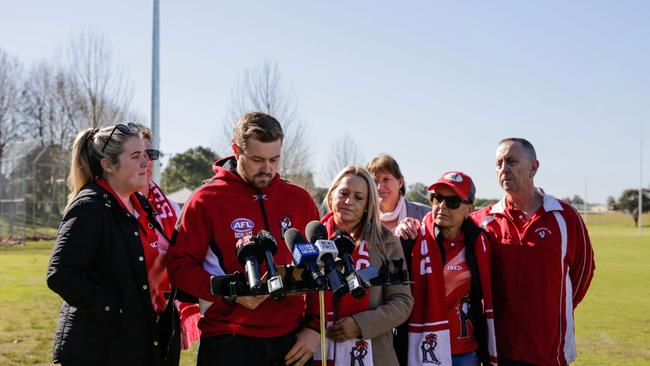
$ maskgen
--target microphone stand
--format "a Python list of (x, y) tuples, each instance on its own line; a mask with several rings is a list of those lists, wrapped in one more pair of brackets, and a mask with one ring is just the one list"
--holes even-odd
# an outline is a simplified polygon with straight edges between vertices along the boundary
[(324, 290), (319, 290), (319, 305), (320, 325), (321, 347), (321, 365), (326, 366), (327, 364), (326, 336), (326, 322)]

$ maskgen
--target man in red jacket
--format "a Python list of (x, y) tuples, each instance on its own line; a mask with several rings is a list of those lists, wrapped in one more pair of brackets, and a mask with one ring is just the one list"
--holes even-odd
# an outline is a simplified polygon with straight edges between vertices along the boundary
[(593, 253), (586, 227), (579, 214), (572, 206), (549, 195), (534, 186), (533, 180), (539, 166), (534, 147), (527, 140), (519, 138), (508, 138), (500, 141), (496, 154), (496, 169), (498, 180), (506, 195), (498, 202), (473, 214), (472, 219), (487, 231), (493, 245), (493, 296), (499, 365), (515, 365), (566, 366), (576, 358), (573, 311), (588, 290), (595, 268)]
[(235, 127), (232, 146), (235, 155), (218, 161), (213, 166), (215, 174), (211, 180), (197, 189), (186, 204), (180, 223), (175, 245), (170, 247), (167, 257), (170, 279), (174, 286), (198, 298), (203, 316), (199, 324), (202, 333), (197, 365), (308, 365), (320, 339), (317, 332), (304, 326), (305, 300), (304, 296), (289, 296), (276, 301), (266, 296), (226, 298), (211, 293), (211, 276), (220, 276), (237, 271), (244, 273), (244, 269), (237, 260), (236, 244), (241, 238), (255, 234), (262, 229), (269, 231), (278, 241), (278, 250), (274, 257), (275, 264), (282, 265), (291, 263), (291, 255), (282, 238), (285, 231), (292, 227), (303, 229), (308, 222), (319, 219), (316, 205), (308, 192), (281, 179), (277, 173), (283, 139), (283, 131), (277, 120), (269, 115), (257, 112), (243, 115)]

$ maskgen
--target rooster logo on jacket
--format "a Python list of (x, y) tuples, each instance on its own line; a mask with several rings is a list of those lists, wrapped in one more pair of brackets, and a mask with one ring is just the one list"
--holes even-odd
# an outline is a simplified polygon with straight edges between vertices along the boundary
[(433, 333), (430, 333), (425, 336), (425, 340), (421, 343), (422, 359), (422, 363), (429, 363), (433, 364), (440, 365), (441, 363), (437, 358), (435, 354), (435, 349), (437, 345), (437, 335)]
[(363, 360), (368, 352), (368, 343), (363, 340), (358, 340), (352, 348), (350, 352), (350, 366), (364, 366)]

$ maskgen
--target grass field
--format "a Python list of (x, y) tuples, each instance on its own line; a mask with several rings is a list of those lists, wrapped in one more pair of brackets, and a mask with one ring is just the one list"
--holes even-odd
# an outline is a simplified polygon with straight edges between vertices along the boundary
[[(650, 217), (644, 218), (644, 235), (639, 237), (631, 219), (627, 216), (616, 214), (588, 216), (590, 234), (595, 249), (597, 270), (589, 292), (576, 311), (576, 325), (578, 358), (574, 365), (581, 366), (616, 365), (650, 365), (650, 264)], [(0, 249), (0, 365), (50, 365), (53, 332), (61, 300), (45, 286), (45, 272), (51, 249), (52, 242), (31, 242), (26, 245)], [(183, 353), (182, 365), (194, 365), (197, 351), (191, 350)]]

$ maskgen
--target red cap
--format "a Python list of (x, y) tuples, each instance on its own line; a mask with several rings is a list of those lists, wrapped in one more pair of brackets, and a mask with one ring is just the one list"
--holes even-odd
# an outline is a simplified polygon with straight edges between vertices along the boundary
[(458, 171), (447, 171), (436, 182), (428, 187), (428, 191), (435, 191), (438, 186), (444, 185), (452, 189), (461, 199), (473, 202), (475, 198), (475, 194), (476, 190), (471, 178), (465, 173)]

